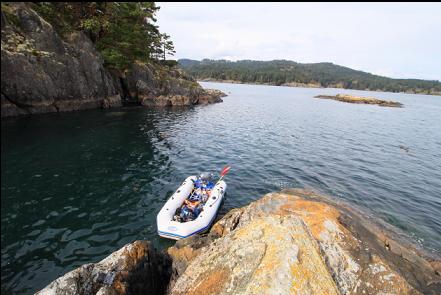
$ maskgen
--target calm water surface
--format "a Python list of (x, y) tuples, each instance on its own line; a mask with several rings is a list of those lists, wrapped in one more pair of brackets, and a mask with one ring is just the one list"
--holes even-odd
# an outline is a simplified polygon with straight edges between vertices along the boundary
[[(377, 216), (401, 229), (428, 249), (441, 251), (441, 97), (358, 91), (343, 92), (377, 97), (403, 102), (406, 108), (386, 108), (368, 105), (358, 105), (312, 98), (318, 94), (335, 94), (343, 91), (335, 89), (315, 89), (207, 83), (202, 83), (205, 87), (218, 88), (230, 94), (221, 104), (182, 109), (150, 110), (140, 107), (88, 111), (1, 120), (1, 293), (31, 293), (43, 287), (54, 279), (82, 264), (98, 261), (123, 245), (137, 239), (149, 239), (158, 247), (166, 247), (173, 243), (157, 236), (155, 218), (164, 202), (187, 176), (202, 171), (218, 171), (227, 163), (233, 167), (227, 177), (228, 190), (221, 214), (234, 207), (243, 206), (269, 192), (285, 187), (311, 188), (370, 210)], [(408, 153), (399, 146), (409, 147)]]

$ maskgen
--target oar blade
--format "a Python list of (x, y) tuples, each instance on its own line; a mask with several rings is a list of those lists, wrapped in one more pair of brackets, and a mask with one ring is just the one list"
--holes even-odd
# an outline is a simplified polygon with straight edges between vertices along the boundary
[(222, 177), (226, 175), (229, 171), (231, 167), (229, 166), (225, 166), (222, 170), (220, 174)]

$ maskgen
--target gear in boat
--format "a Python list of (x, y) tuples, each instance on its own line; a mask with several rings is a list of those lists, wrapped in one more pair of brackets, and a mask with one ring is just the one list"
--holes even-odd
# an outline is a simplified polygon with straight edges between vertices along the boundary
[(192, 180), (194, 184), (194, 188), (181, 206), (177, 208), (174, 217), (173, 215), (173, 220), (183, 223), (196, 219), (203, 210), (203, 208), (210, 196), (215, 184), (213, 181), (213, 174), (206, 172), (199, 174), (196, 180)]
[(157, 215), (157, 226), (158, 234), (162, 237), (178, 240), (184, 238), (203, 232), (207, 231), (215, 218), (226, 191), (227, 185), (223, 178), (230, 170), (230, 166), (225, 166), (221, 172), (218, 180), (214, 182), (212, 174), (204, 173), (198, 176), (193, 175), (186, 178), (173, 195), (172, 194)]

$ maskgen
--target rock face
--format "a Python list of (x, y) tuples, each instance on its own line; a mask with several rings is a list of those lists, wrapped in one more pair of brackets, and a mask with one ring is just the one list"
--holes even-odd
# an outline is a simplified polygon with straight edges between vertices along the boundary
[(121, 294), (146, 294), (147, 290), (150, 294), (163, 294), (166, 289), (171, 272), (171, 263), (167, 255), (158, 252), (146, 241), (138, 241), (127, 245), (96, 264), (86, 264), (70, 272), (59, 278), (40, 291), (35, 293), (40, 295), (63, 294), (98, 294), (102, 295), (106, 294), (110, 295)]
[(169, 288), (169, 294), (438, 294), (441, 289), (441, 277), (435, 272), (436, 264), (432, 265), (411, 250), (401, 246), (372, 225), (367, 225), (354, 211), (317, 199), (316, 195), (302, 191), (286, 191), (282, 193), (272, 193), (246, 207), (232, 210), (213, 226), (209, 234), (204, 237), (195, 237), (178, 241), (174, 247), (169, 248), (168, 252), (172, 258), (174, 271)]
[(399, 239), (385, 228), (363, 217), (359, 211), (308, 191), (291, 189), (269, 194), (245, 207), (232, 210), (215, 223), (208, 234), (195, 236), (178, 241), (164, 253), (155, 252), (146, 241), (138, 241), (126, 246), (98, 263), (85, 265), (59, 278), (36, 294), (224, 294), (441, 294), (441, 262), (438, 257), (429, 263), (414, 247)]
[(52, 26), (24, 3), (18, 3), (7, 6), (11, 9), (10, 15), (15, 15), (19, 26), (8, 23), (2, 11), (1, 56), (1, 101), (2, 117), (14, 115), (76, 110), (103, 107), (108, 107), (121, 105), (120, 97), (114, 86), (110, 76), (103, 66), (103, 60), (90, 40), (83, 34), (79, 32), (73, 32), (63, 40), (54, 30)]
[(227, 96), (219, 90), (215, 91), (205, 90), (195, 81), (177, 68), (172, 69), (161, 67), (152, 64), (134, 63), (126, 78), (129, 95), (139, 101), (142, 105), (149, 106), (179, 106), (223, 102), (220, 97)]
[(134, 63), (128, 72), (123, 74), (105, 69), (103, 59), (89, 38), (81, 32), (74, 31), (62, 37), (58, 35), (54, 28), (33, 10), (28, 3), (2, 3), (1, 28), (1, 117), (41, 113), (69, 111), (96, 108), (108, 108), (122, 105), (122, 97), (149, 106), (191, 105), (221, 102), (220, 93), (211, 93), (205, 90), (195, 81), (186, 76), (183, 72), (157, 64)]

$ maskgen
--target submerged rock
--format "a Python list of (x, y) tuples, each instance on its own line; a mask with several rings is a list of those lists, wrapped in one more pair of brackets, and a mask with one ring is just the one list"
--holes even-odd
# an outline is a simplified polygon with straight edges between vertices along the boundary
[(194, 236), (177, 241), (175, 245), (167, 249), (167, 253), (156, 253), (147, 242), (138, 241), (121, 249), (100, 262), (83, 266), (54, 281), (37, 294), (441, 294), (440, 259), (436, 256), (430, 263), (419, 251), (378, 222), (374, 222), (355, 209), (308, 191), (291, 189), (276, 193), (271, 193), (245, 207), (232, 210), (217, 222), (207, 234)]

